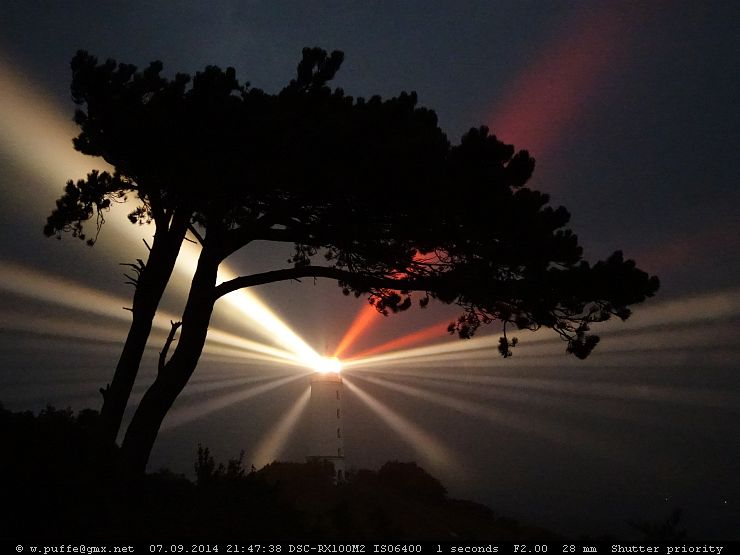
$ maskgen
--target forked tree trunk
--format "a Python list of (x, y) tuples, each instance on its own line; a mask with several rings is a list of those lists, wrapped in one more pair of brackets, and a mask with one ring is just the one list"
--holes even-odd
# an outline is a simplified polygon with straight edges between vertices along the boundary
[(133, 317), (129, 332), (111, 382), (109, 386), (103, 390), (104, 400), (101, 412), (103, 442), (112, 443), (116, 441), (127, 404), (136, 379), (145, 348), (152, 328), (153, 319), (176, 262), (187, 228), (187, 221), (182, 221), (181, 217), (175, 216), (169, 228), (157, 228), (146, 265), (139, 275), (132, 306)]
[(156, 378), (143, 397), (127, 430), (121, 449), (123, 469), (125, 473), (133, 476), (143, 474), (160, 427), (167, 413), (195, 370), (205, 342), (209, 323), (215, 301), (214, 296), (218, 266), (220, 259), (212, 255), (205, 246), (201, 253), (182, 320), (181, 334), (175, 350), (171, 358), (158, 373)]

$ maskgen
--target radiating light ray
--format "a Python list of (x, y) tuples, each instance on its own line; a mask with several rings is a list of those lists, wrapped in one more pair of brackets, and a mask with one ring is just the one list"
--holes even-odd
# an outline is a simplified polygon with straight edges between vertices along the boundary
[[(250, 363), (255, 363), (266, 364), (283, 368), (287, 366), (305, 368), (302, 363), (293, 363), (282, 357), (278, 357), (259, 353), (246, 349), (242, 348), (218, 345), (217, 343), (206, 341), (202, 351), (201, 360), (218, 361), (232, 365), (239, 364), (243, 366), (239, 369), (233, 368), (225, 371), (230, 375), (243, 374), (244, 369), (243, 365)], [(159, 352), (165, 340), (163, 335), (160, 337), (154, 336), (150, 339), (150, 343), (154, 342), (154, 345), (147, 344), (147, 349), (153, 349)]]
[(270, 346), (254, 341), (248, 340), (242, 337), (230, 333), (215, 329), (209, 329), (207, 341), (215, 342), (226, 346), (233, 347), (242, 351), (253, 353), (259, 353), (264, 355), (263, 360), (279, 361), (287, 363), (294, 363), (299, 364), (304, 361), (298, 356), (288, 351)]
[(603, 325), (608, 329), (615, 327), (620, 327), (637, 330), (652, 326), (665, 324), (711, 322), (735, 316), (740, 315), (740, 289), (732, 288), (720, 291), (682, 297), (676, 299), (636, 307), (635, 312), (631, 318), (625, 322), (607, 322)]
[[(231, 353), (227, 351), (221, 353), (221, 348), (208, 348), (207, 343), (200, 358), (199, 366), (223, 365), (224, 373), (231, 377), (239, 375), (243, 375), (245, 371), (252, 371), (257, 365), (262, 369), (268, 369), (272, 370), (285, 368), (285, 363), (281, 360), (272, 360), (262, 355), (250, 356), (244, 353)], [(301, 370), (306, 367), (298, 366)]]
[[(262, 382), (271, 382), (275, 380), (274, 376), (243, 377), (234, 378), (232, 373), (230, 378), (220, 378), (212, 376), (205, 380), (198, 382), (190, 382), (180, 395), (184, 399), (192, 396), (228, 388), (232, 389), (247, 384), (258, 384)], [(89, 377), (85, 379), (67, 380), (57, 378), (45, 381), (40, 384), (35, 379), (32, 387), (38, 390), (39, 386), (52, 386), (57, 389), (52, 396), (66, 398), (71, 397), (90, 396), (91, 393), (97, 393), (100, 383), (100, 378)], [(34, 399), (44, 397), (40, 392), (31, 392), (26, 394), (16, 393), (15, 397)], [(32, 384), (13, 383), (14, 390), (21, 391), (25, 387)], [(137, 395), (141, 395), (144, 389), (142, 384), (138, 384), (136, 392)]]
[(116, 318), (120, 320), (130, 320), (130, 315), (122, 309), (131, 302), (96, 289), (80, 285), (68, 280), (28, 268), (9, 261), (1, 261), (0, 266), (0, 289), (17, 295), (31, 298), (111, 318)]
[[(0, 289), (18, 296), (29, 298), (91, 314), (130, 323), (130, 313), (124, 309), (130, 301), (72, 281), (7, 261), (0, 261)], [(173, 315), (161, 312), (153, 320), (153, 328), (168, 332), (170, 328), (170, 320), (176, 319)], [(78, 324), (69, 322), (70, 329), (74, 330)]]
[[(28, 172), (39, 177), (48, 184), (53, 186), (55, 191), (61, 192), (61, 186), (67, 179), (82, 177), (94, 167), (102, 169), (111, 169), (103, 160), (97, 159), (93, 165), (90, 158), (74, 150), (70, 141), (78, 132), (71, 118), (63, 118), (59, 116), (60, 110), (0, 59), (0, 148), (10, 153), (15, 161), (20, 162)], [(34, 211), (48, 211), (51, 207), (43, 206), (36, 195), (29, 195), (29, 207)]]
[(453, 468), (462, 468), (452, 455), (448, 448), (427, 432), (373, 397), (347, 378), (342, 381), (347, 388), (405, 441), (415, 449), (429, 464), (437, 469), (446, 470)]
[[(313, 367), (321, 364), (323, 358), (279, 318), (250, 290), (238, 290), (220, 298), (216, 308), (235, 310), (241, 317), (240, 321), (252, 332), (257, 333), (278, 347), (277, 349), (233, 335), (227, 338), (226, 334), (208, 332), (211, 338), (222, 338), (230, 342), (236, 341), (246, 348), (281, 358), (288, 362)], [(182, 247), (175, 270), (185, 276), (189, 276), (197, 265), (200, 249), (197, 245), (185, 242)], [(229, 281), (239, 276), (223, 262), (218, 268), (218, 282)]]
[(274, 380), (268, 383), (254, 387), (249, 387), (211, 399), (177, 408), (169, 411), (160, 431), (166, 431), (205, 417), (227, 407), (273, 390), (286, 384), (306, 376), (308, 372), (298, 374)]
[(596, 361), (600, 356), (640, 351), (646, 353), (671, 349), (681, 351), (703, 349), (708, 349), (719, 346), (736, 344), (738, 328), (716, 325), (711, 327), (703, 326), (697, 326), (693, 328), (677, 328), (660, 331), (626, 334), (619, 337), (609, 337), (600, 353), (595, 353)]
[[(579, 379), (495, 376), (465, 373), (439, 372), (407, 372), (397, 373), (404, 377), (434, 382), (441, 387), (451, 387), (487, 397), (528, 402), (537, 397), (538, 393), (553, 397), (566, 395), (584, 397), (595, 399), (610, 399), (624, 401), (638, 401), (652, 403), (660, 402), (680, 405), (728, 408), (736, 408), (740, 402), (740, 392), (721, 391), (716, 389), (678, 386), (666, 386), (643, 382), (627, 384), (623, 382), (598, 380), (586, 383)], [(357, 377), (370, 381), (383, 379), (363, 373)]]
[(242, 385), (248, 384), (252, 384), (274, 380), (274, 378), (266, 377), (238, 377), (240, 378), (222, 379), (219, 380), (213, 379), (200, 383), (189, 383), (185, 388), (180, 395), (184, 398), (190, 396), (219, 390), (229, 388), (235, 388)]
[[(338, 357), (342, 356), (355, 345), (358, 338), (363, 334), (367, 332), (370, 327), (382, 321), (382, 316), (373, 305), (367, 304), (358, 311), (354, 320), (340, 342), (333, 355), (334, 357)], [(439, 259), (437, 255), (433, 253), (423, 255), (418, 251), (413, 255), (413, 260), (418, 263), (429, 264), (439, 263)], [(407, 273), (400, 272), (395, 274), (395, 277), (401, 277), (409, 275)], [(449, 323), (445, 322), (444, 330)], [(354, 358), (362, 355), (353, 355)]]
[(538, 157), (550, 156), (558, 143), (582, 114), (597, 86), (625, 60), (631, 32), (640, 14), (633, 8), (629, 17), (617, 7), (604, 4), (595, 9), (585, 5), (563, 27), (553, 42), (539, 49), (539, 59), (518, 76), (501, 96), (489, 123), (493, 132), (504, 141), (528, 150)]
[[(122, 310), (130, 301), (68, 280), (6, 261), (0, 261), (0, 289), (14, 294), (97, 315), (130, 323), (130, 312)], [(290, 352), (253, 341), (216, 329), (210, 329), (204, 352), (235, 355), (239, 358), (247, 358), (278, 363), (305, 364), (305, 360)], [(48, 322), (37, 322), (40, 326), (31, 331), (45, 330), (68, 336), (78, 336), (84, 331), (90, 334), (86, 338), (100, 337), (102, 333), (100, 326), (88, 326), (67, 320), (67, 330), (61, 325)], [(159, 311), (153, 322), (153, 329), (166, 333), (170, 331), (170, 322), (178, 319), (175, 315)], [(13, 326), (23, 326), (23, 322), (7, 323)], [(219, 344), (232, 349), (220, 349), (213, 344)], [(110, 331), (105, 338), (112, 339)], [(163, 345), (165, 335), (158, 344)], [(120, 342), (121, 337), (120, 332), (116, 340)]]
[[(99, 324), (88, 324), (77, 321), (72, 321), (68, 318), (60, 319), (49, 317), (35, 317), (16, 312), (8, 312), (0, 315), (0, 325), (4, 330), (30, 333), (35, 335), (48, 336), (54, 338), (71, 338), (88, 342), (107, 344), (120, 345), (122, 333), (124, 337), (127, 330)], [(207, 342), (203, 349), (204, 355), (218, 355), (221, 360), (243, 364), (247, 361), (267, 362), (283, 367), (287, 365), (304, 367), (301, 362), (290, 363), (283, 357), (258, 354), (244, 348), (222, 347)], [(151, 333), (147, 350), (159, 350), (165, 341), (166, 336), (162, 325), (162, 331)], [(231, 375), (236, 372), (232, 370)]]
[[(665, 425), (665, 419), (649, 416), (642, 412), (631, 410), (625, 410), (621, 398), (619, 404), (611, 403), (605, 403), (603, 397), (592, 397), (581, 399), (577, 402), (565, 402), (563, 395), (557, 392), (545, 391), (534, 391), (525, 388), (491, 387), (481, 387), (481, 384), (451, 382), (450, 380), (421, 377), (414, 380), (422, 380), (423, 384), (418, 384), (426, 388), (431, 387), (448, 395), (462, 399), (461, 395), (489, 399), (493, 402), (516, 403), (529, 407), (534, 406), (567, 413), (585, 414), (591, 416), (605, 417), (613, 420), (630, 422), (642, 425), (650, 424), (659, 427)], [(396, 375), (393, 383), (398, 383)]]
[[(241, 367), (239, 371), (235, 371), (227, 367), (206, 365), (199, 369), (189, 380), (188, 385), (204, 384), (211, 381), (232, 380), (247, 378), (257, 381), (271, 379), (276, 379), (295, 375), (296, 369), (282, 365), (274, 367), (268, 367), (263, 364), (255, 365), (246, 363), (243, 361), (226, 361), (232, 365), (237, 364)], [(300, 371), (305, 373), (306, 369), (301, 367)]]
[(442, 353), (434, 355), (404, 356), (385, 358), (374, 358), (349, 361), (345, 364), (348, 368), (361, 369), (409, 366), (415, 367), (427, 365), (460, 365), (481, 366), (493, 368), (505, 368), (561, 365), (598, 363), (617, 364), (633, 353), (640, 353), (643, 358), (649, 357), (654, 363), (657, 358), (672, 354), (679, 355), (684, 359), (687, 354), (696, 353), (697, 349), (712, 349), (734, 345), (737, 329), (715, 326), (709, 329), (680, 329), (651, 332), (625, 334), (619, 337), (607, 337), (587, 362), (576, 361), (570, 358), (566, 360), (554, 361), (553, 357), (564, 357), (565, 345), (560, 339), (528, 345), (527, 341), (521, 341), (515, 356), (510, 359), (503, 359), (496, 348), (479, 349), (469, 352)]
[(106, 326), (99, 324), (94, 325), (83, 322), (49, 316), (37, 317), (14, 311), (7, 311), (0, 314), (0, 327), (5, 331), (25, 332), (63, 338), (71, 338), (100, 343), (120, 343), (121, 335), (126, 330), (112, 326)]
[[(245, 373), (241, 373), (240, 375), (236, 375), (232, 369), (228, 369), (218, 366), (203, 366), (194, 373), (188, 382), (188, 386), (209, 382), (213, 380), (218, 380), (237, 379), (245, 377)], [(252, 378), (276, 378), (282, 376), (264, 372), (264, 368), (261, 366), (256, 367), (252, 366), (248, 366), (244, 368)], [(236, 361), (237, 364), (245, 365), (243, 361)], [(259, 369), (259, 373), (254, 371)]]
[(667, 347), (663, 349), (656, 349), (651, 351), (650, 356), (646, 356), (638, 351), (615, 351), (598, 355), (594, 362), (598, 361), (598, 367), (604, 367), (623, 368), (627, 367), (642, 368), (658, 367), (669, 368), (674, 368), (690, 364), (697, 368), (706, 365), (732, 365), (737, 366), (737, 362), (740, 358), (740, 346), (722, 346), (713, 347), (705, 350), (701, 347), (683, 348), (678, 349)]
[[(106, 326), (100, 323), (90, 324), (80, 321), (75, 321), (68, 318), (60, 318), (49, 316), (37, 317), (13, 311), (0, 314), (0, 326), (6, 331), (23, 332), (56, 338), (71, 338), (88, 342), (120, 345), (121, 337), (125, 336), (126, 330), (112, 326)], [(285, 366), (286, 362), (284, 357), (271, 356), (258, 354), (244, 348), (222, 347), (207, 342), (203, 350), (204, 355), (220, 355), (223, 360), (237, 361), (242, 364), (247, 360), (251, 361), (268, 362), (277, 365)], [(147, 349), (152, 350), (159, 350), (164, 343), (166, 336), (163, 329), (152, 333)]]
[[(735, 339), (738, 333), (737, 326), (718, 325), (708, 327), (690, 328), (644, 332), (639, 335), (633, 333), (621, 335), (612, 343), (613, 338), (608, 337), (602, 349), (596, 351), (587, 361), (580, 361), (563, 355), (563, 343), (557, 339), (552, 342), (530, 345), (523, 341), (520, 350), (512, 359), (502, 359), (496, 349), (480, 350), (470, 353), (443, 354), (393, 360), (371, 361), (367, 364), (358, 363), (348, 371), (368, 372), (384, 374), (410, 374), (409, 368), (481, 368), (503, 370), (542, 368), (576, 368), (645, 366), (664, 367), (683, 364), (688, 360), (696, 360), (697, 353), (701, 352), (702, 360), (725, 364), (731, 363), (736, 360)], [(636, 345), (633, 340), (638, 337), (640, 341)]]
[[(250, 332), (258, 334), (277, 347), (272, 347), (231, 334), (227, 334), (213, 329), (209, 330), (209, 339), (223, 342), (232, 345), (238, 344), (246, 350), (259, 352), (291, 362), (311, 367), (320, 364), (322, 357), (279, 318), (251, 290), (237, 290), (219, 299), (214, 310), (235, 310), (240, 316), (239, 320)], [(174, 272), (183, 278), (181, 282), (189, 284), (200, 253), (200, 247), (186, 241), (182, 246)], [(218, 269), (218, 281), (223, 283), (239, 276), (223, 262)]]
[(276, 460), (287, 443), (307, 405), (310, 399), (311, 391), (310, 387), (307, 387), (291, 406), (291, 407), (274, 426), (269, 429), (257, 445), (252, 456), (252, 463), (256, 468), (260, 468)]
[(384, 365), (393, 362), (401, 361), (405, 359), (420, 359), (424, 357), (429, 357), (434, 358), (453, 353), (459, 353), (490, 349), (498, 345), (498, 336), (484, 336), (462, 341), (458, 339), (453, 339), (444, 343), (376, 355), (368, 357), (358, 358), (345, 361), (344, 366), (347, 368), (354, 368), (378, 365)]
[[(238, 320), (251, 332), (256, 333), (277, 347), (272, 347), (231, 334), (231, 335), (209, 329), (209, 338), (219, 340), (232, 345), (237, 342), (246, 349), (264, 353), (295, 363), (301, 363), (307, 366), (314, 366), (322, 357), (280, 319), (250, 290), (238, 290), (220, 298), (215, 307), (216, 310), (235, 310), (240, 317)], [(200, 254), (200, 247), (186, 241), (182, 246), (174, 271), (184, 279), (180, 283), (189, 283)], [(218, 281), (223, 283), (239, 276), (223, 262), (218, 269)]]
[(449, 395), (432, 392), (422, 388), (403, 385), (376, 378), (362, 376), (361, 379), (388, 389), (400, 392), (411, 397), (454, 410), (464, 414), (483, 418), (494, 424), (512, 429), (523, 434), (534, 435), (552, 442), (569, 445), (574, 445), (597, 456), (618, 459), (622, 458), (612, 441), (607, 436), (590, 434), (577, 429), (559, 425), (553, 422), (535, 417), (530, 413), (522, 413), (518, 414), (508, 410), (498, 410), (483, 404), (472, 401), (459, 399)]
[(397, 350), (402, 347), (406, 347), (433, 339), (448, 335), (447, 327), (449, 324), (449, 319), (411, 333), (363, 351), (352, 356), (349, 360), (365, 358), (369, 356)]
[[(35, 91), (33, 86), (20, 77), (7, 65), (0, 63), (0, 116), (0, 146), (23, 164), (26, 170), (38, 178), (46, 187), (41, 189), (44, 197), (49, 196), (49, 207), (45, 208), (37, 195), (24, 195), (34, 210), (50, 210), (53, 205), (53, 199), (61, 194), (63, 184), (69, 179), (84, 177), (93, 168), (111, 171), (110, 167), (100, 158), (93, 159), (82, 155), (73, 149), (71, 140), (79, 131), (67, 117), (60, 117), (60, 110)], [(310, 364), (321, 357), (299, 337), (250, 291), (239, 291), (227, 295), (223, 303), (242, 313), (250, 324), (250, 330), (258, 332), (280, 347), (286, 349)], [(180, 287), (187, 287), (195, 270), (200, 248), (186, 241), (182, 247), (174, 272), (185, 280), (179, 281)], [(115, 233), (131, 238), (133, 244), (139, 244), (142, 234), (141, 227), (132, 225), (123, 217), (109, 217), (105, 226), (113, 228)], [(218, 276), (223, 281), (236, 277), (233, 271), (223, 264)], [(117, 310), (127, 304), (119, 304)]]
[[(283, 367), (287, 364), (291, 366), (303, 366), (296, 363), (291, 363), (280, 357), (275, 357), (235, 348), (218, 346), (206, 342), (202, 352), (204, 356), (200, 359), (217, 360), (233, 364), (236, 363), (242, 364), (249, 363), (265, 363), (271, 366), (276, 366)], [(232, 369), (230, 374), (242, 374), (244, 369)]]
[(340, 342), (333, 354), (334, 357), (341, 357), (355, 342), (373, 323), (379, 322), (382, 316), (373, 305), (367, 304), (359, 310), (354, 320)]
[[(730, 289), (722, 291), (681, 298), (652, 305), (637, 307), (633, 316), (625, 322), (612, 320), (594, 327), (595, 332), (603, 337), (593, 356), (600, 356), (612, 350), (624, 349), (639, 343), (639, 349), (652, 349), (661, 348), (675, 339), (670, 331), (660, 335), (645, 334), (642, 330), (662, 325), (683, 326), (693, 323), (712, 322), (740, 315), (740, 290)], [(499, 335), (491, 335), (465, 340), (453, 339), (444, 343), (348, 360), (343, 363), (346, 368), (363, 368), (391, 364), (440, 362), (484, 359), (497, 349)], [(519, 352), (513, 358), (499, 361), (495, 364), (520, 365), (524, 354), (543, 356), (557, 353), (562, 355), (563, 343), (550, 330), (541, 330), (537, 332), (515, 331), (520, 340)], [(699, 345), (698, 338), (716, 345), (726, 341), (726, 334), (717, 339), (696, 330), (692, 332), (680, 332), (683, 345)], [(654, 343), (660, 337), (663, 344)], [(620, 338), (609, 336), (612, 332)]]
[[(737, 366), (737, 361), (740, 354), (740, 348), (721, 347), (710, 350), (699, 360), (695, 349), (678, 351), (674, 349), (654, 350), (649, 357), (636, 351), (614, 352), (601, 355), (597, 364), (595, 357), (592, 363), (576, 360), (561, 353), (557, 355), (561, 360), (523, 355), (518, 355), (509, 360), (499, 359), (497, 354), (491, 357), (474, 360), (461, 360), (456, 364), (450, 361), (439, 361), (433, 358), (425, 362), (411, 361), (402, 361), (389, 365), (372, 367), (373, 372), (388, 375), (401, 373), (405, 369), (433, 369), (446, 370), (452, 368), (486, 371), (526, 371), (531, 369), (546, 370), (556, 374), (563, 369), (588, 368), (597, 373), (602, 369), (647, 368), (673, 368), (691, 363), (698, 366), (704, 363), (722, 366)], [(372, 371), (370, 367), (357, 368), (351, 375)]]

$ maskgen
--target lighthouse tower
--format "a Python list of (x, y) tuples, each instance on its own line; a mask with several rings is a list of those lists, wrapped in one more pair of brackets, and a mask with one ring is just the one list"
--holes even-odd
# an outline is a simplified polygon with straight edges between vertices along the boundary
[(327, 359), (327, 364), (312, 375), (311, 380), (311, 393), (309, 405), (310, 431), (310, 445), (307, 460), (312, 461), (330, 462), (333, 466), (336, 480), (343, 481), (345, 474), (342, 415), (342, 380), (339, 372), (341, 363), (335, 359)]

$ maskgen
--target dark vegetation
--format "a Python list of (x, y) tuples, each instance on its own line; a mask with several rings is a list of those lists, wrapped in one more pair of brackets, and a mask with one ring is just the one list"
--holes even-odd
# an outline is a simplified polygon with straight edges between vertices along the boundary
[(345, 483), (334, 484), (332, 467), (318, 463), (273, 463), (259, 470), (245, 469), (242, 457), (218, 465), (207, 448), (198, 447), (194, 482), (164, 469), (124, 484), (108, 475), (111, 461), (118, 456), (117, 449), (100, 445), (95, 428), (101, 423), (97, 411), (85, 410), (74, 416), (71, 410), (43, 409), (37, 416), (29, 412), (15, 413), (0, 407), (0, 439), (4, 448), (0, 472), (5, 516), (0, 525), (0, 538), (149, 540), (153, 539), (206, 540), (247, 537), (251, 539), (364, 540), (391, 539), (438, 540), (488, 539), (510, 540), (531, 539), (558, 539), (557, 535), (499, 516), (482, 504), (450, 499), (441, 483), (413, 462), (387, 462), (378, 471), (360, 470), (350, 472)]
[[(218, 464), (208, 449), (198, 445), (194, 481), (164, 469), (124, 483), (111, 472), (119, 449), (99, 440), (100, 414), (88, 409), (77, 413), (48, 407), (35, 416), (31, 411), (12, 412), (0, 406), (0, 444), (4, 449), (0, 462), (0, 488), (5, 516), (0, 522), (0, 539), (17, 538), (60, 540), (91, 539), (131, 541), (159, 539), (190, 540), (239, 539), (373, 540), (388, 539), (429, 540), (528, 540), (553, 541), (563, 539), (561, 535), (499, 515), (482, 504), (449, 498), (443, 485), (414, 462), (387, 461), (379, 470), (356, 470), (348, 473), (346, 481), (336, 485), (332, 467), (318, 463), (274, 462), (259, 470), (245, 468), (243, 455)], [(676, 541), (688, 538), (678, 508), (663, 522), (627, 521), (647, 541)], [(585, 536), (581, 540), (610, 541), (618, 539), (610, 535), (596, 538)]]
[[(534, 157), (501, 141), (484, 126), (472, 128), (454, 145), (439, 126), (435, 111), (418, 105), (416, 94), (403, 92), (392, 98), (354, 98), (329, 85), (343, 62), (343, 53), (305, 48), (294, 79), (273, 95), (238, 81), (234, 69), (208, 66), (201, 72), (164, 77), (162, 62), (153, 62), (144, 70), (112, 60), (101, 62), (83, 50), (72, 59), (72, 97), (78, 108), (74, 116), (80, 132), (73, 145), (79, 152), (105, 160), (115, 172), (92, 172), (83, 180), (69, 181), (43, 231), (59, 238), (66, 232), (93, 244), (112, 202), (134, 201), (129, 218), (133, 224), (155, 224), (148, 253), (128, 266), (127, 280), (134, 286), (131, 327), (110, 384), (103, 388), (101, 437), (114, 444), (158, 306), (186, 233), (202, 247), (181, 321), (172, 325), (181, 335), (168, 360), (166, 344), (156, 377), (137, 406), (120, 448), (123, 474), (143, 474), (162, 421), (197, 367), (216, 300), (234, 290), (279, 281), (315, 277), (335, 280), (344, 293), (365, 297), (384, 315), (434, 301), (459, 306), (460, 316), (447, 330), (469, 339), (481, 325), (501, 324), (500, 354), (508, 358), (517, 342), (506, 330), (549, 328), (564, 340), (566, 353), (585, 359), (600, 341), (590, 326), (613, 318), (628, 319), (632, 306), (655, 294), (659, 282), (618, 251), (594, 265), (585, 260), (576, 235), (567, 227), (571, 214), (563, 207), (550, 207), (548, 195), (526, 187), (534, 169)], [(291, 245), (294, 253), (283, 268), (244, 276), (216, 285), (217, 267), (231, 254), (254, 242)]]

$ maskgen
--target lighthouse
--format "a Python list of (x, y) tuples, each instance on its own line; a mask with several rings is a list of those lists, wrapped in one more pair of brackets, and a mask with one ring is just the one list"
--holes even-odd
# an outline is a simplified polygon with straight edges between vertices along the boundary
[(311, 375), (311, 392), (309, 404), (310, 432), (310, 441), (307, 460), (312, 461), (327, 462), (332, 464), (336, 481), (343, 481), (345, 474), (344, 449), (343, 439), (342, 412), (342, 381), (340, 373), (341, 365), (337, 359), (324, 359), (324, 363), (317, 367), (316, 371)]

